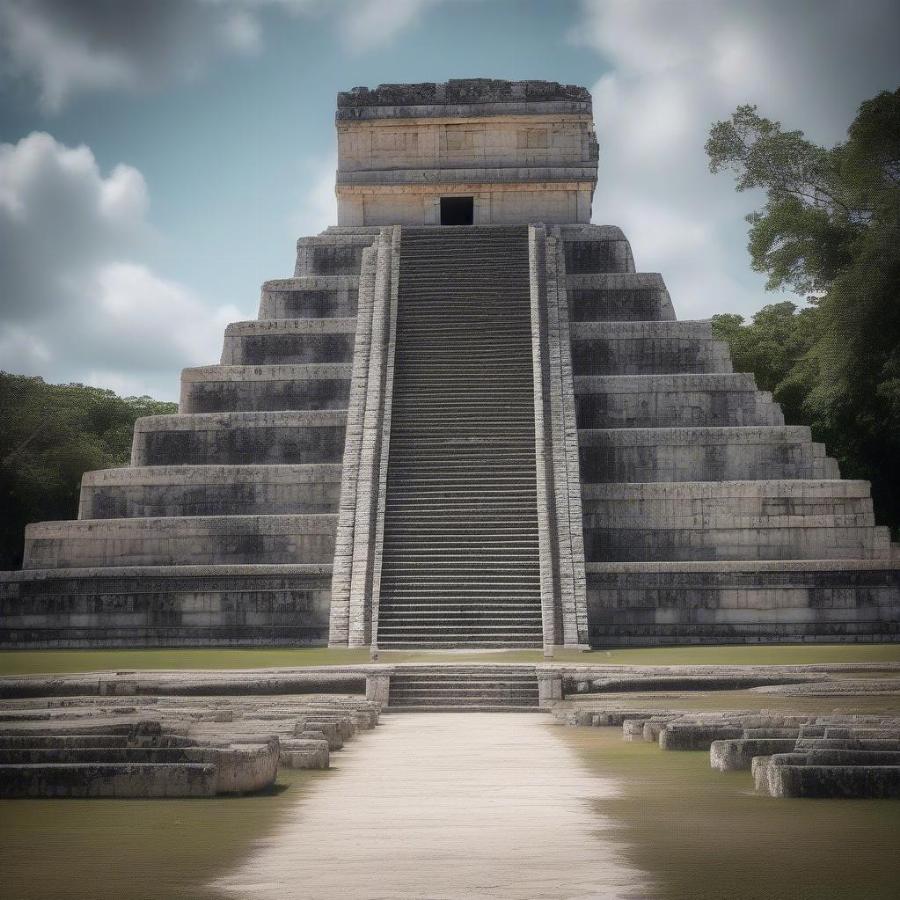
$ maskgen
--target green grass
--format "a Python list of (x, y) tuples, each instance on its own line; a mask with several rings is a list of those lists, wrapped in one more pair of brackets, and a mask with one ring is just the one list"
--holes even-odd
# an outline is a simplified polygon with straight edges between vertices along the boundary
[[(369, 662), (370, 658), (368, 649), (288, 648), (213, 649), (81, 650), (0, 651), (0, 675), (73, 673), (105, 670), (228, 669), (352, 664)], [(559, 650), (554, 657), (555, 662), (590, 664), (669, 665), (782, 664), (900, 662), (900, 644), (856, 645), (754, 645), (628, 649), (584, 652)], [(475, 652), (398, 652), (382, 651), (379, 655), (380, 662), (544, 662), (543, 654), (538, 651)]]
[(828, 900), (896, 898), (900, 875), (900, 855), (896, 851), (896, 838), (900, 831), (900, 803), (889, 800), (778, 800), (754, 793), (749, 772), (719, 773), (710, 769), (707, 752), (662, 752), (655, 744), (623, 742), (620, 729), (559, 729), (559, 734), (596, 773), (618, 779), (622, 791), (616, 796), (594, 801), (597, 813), (618, 823), (613, 836), (622, 840), (622, 852), (638, 867), (651, 875), (656, 888), (649, 896), (679, 900), (721, 900), (732, 896), (748, 900)]
[(1, 896), (22, 900), (44, 900), (50, 898), (105, 900), (162, 900), (211, 898), (220, 896), (205, 889), (207, 883), (240, 863), (252, 850), (255, 842), (271, 832), (289, 806), (298, 802), (308, 784), (331, 773), (282, 771), (275, 791), (246, 797), (172, 800), (0, 800), (0, 862)]

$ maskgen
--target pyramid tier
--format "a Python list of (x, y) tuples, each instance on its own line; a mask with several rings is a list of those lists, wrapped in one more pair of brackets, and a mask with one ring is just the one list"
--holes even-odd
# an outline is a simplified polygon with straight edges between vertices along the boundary
[(573, 371), (575, 375), (622, 375), (706, 373), (732, 372), (727, 343), (713, 339), (710, 321), (652, 322), (573, 322), (570, 327)]
[(135, 425), (131, 465), (136, 466), (166, 465), (334, 463), (342, 461), (346, 414), (345, 410), (320, 411), (232, 412), (154, 416), (138, 419)]
[(671, 321), (676, 319), (672, 302), (661, 275), (654, 273), (631, 273), (594, 273), (568, 274), (565, 283), (570, 317), (573, 322), (604, 321)]
[(764, 426), (760, 427), (632, 428), (579, 430), (579, 453), (582, 482), (732, 481), (801, 478), (834, 478), (838, 475), (836, 462), (826, 456), (823, 445), (812, 442), (809, 429), (804, 426)]
[(270, 280), (263, 283), (260, 300), (259, 320), (278, 319), (317, 319), (355, 316), (357, 309), (359, 280), (358, 275), (338, 275), (334, 276), (303, 276), (294, 278)]
[(890, 547), (888, 529), (876, 527), (867, 482), (830, 480), (808, 481), (769, 480), (719, 483), (697, 482), (642, 484), (595, 484), (583, 486), (583, 509), (585, 552), (588, 561), (799, 559), (889, 559)]
[(80, 519), (101, 519), (174, 516), (203, 516), (336, 513), (340, 493), (341, 469), (340, 464), (309, 464), (305, 465), (194, 466), (162, 466), (113, 469), (85, 473), (81, 485)]
[(333, 558), (336, 514), (316, 515), (222, 516), (131, 518), (36, 523), (26, 527), (23, 569), (84, 568), (147, 565), (200, 565), (286, 563), (330, 564)]
[(348, 363), (309, 363), (301, 364), (224, 365), (189, 368), (182, 371), (180, 409), (181, 414), (238, 411), (323, 410), (345, 410), (348, 402), (352, 365)]
[(355, 317), (255, 320), (232, 323), (226, 329), (221, 360), (221, 365), (248, 365), (328, 363), (352, 363), (356, 325)]
[(743, 373), (715, 373), (711, 374), (673, 374), (576, 376), (574, 380), (577, 425), (579, 429), (748, 426), (784, 425), (783, 414), (768, 392), (758, 391), (752, 375)]

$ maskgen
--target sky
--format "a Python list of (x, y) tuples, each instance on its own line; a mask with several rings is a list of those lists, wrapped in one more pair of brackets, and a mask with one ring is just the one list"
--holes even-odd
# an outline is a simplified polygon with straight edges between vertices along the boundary
[(900, 85), (900, 2), (889, 0), (317, 0), (0, 0), (0, 370), (107, 387), (120, 393), (176, 400), (181, 367), (217, 363), (225, 324), (256, 317), (261, 282), (292, 275), (295, 239), (336, 223), (334, 110), (336, 93), (354, 86), (478, 77), (551, 80), (590, 87), (601, 157), (592, 221), (622, 226), (632, 243), (638, 270), (662, 272), (680, 319), (703, 318), (722, 312), (751, 313), (786, 296), (765, 292), (763, 276), (750, 270), (745, 215), (763, 203), (758, 193), (736, 193), (730, 175), (710, 175), (703, 148), (710, 126), (745, 102), (821, 144), (841, 142), (861, 100)]

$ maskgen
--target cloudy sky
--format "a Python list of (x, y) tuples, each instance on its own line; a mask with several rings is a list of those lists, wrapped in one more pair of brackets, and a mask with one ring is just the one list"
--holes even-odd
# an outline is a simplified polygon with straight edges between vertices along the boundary
[(79, 381), (167, 399), (176, 398), (180, 367), (217, 362), (225, 323), (255, 317), (261, 281), (292, 274), (294, 239), (335, 223), (333, 105), (338, 90), (381, 82), (443, 80), (453, 77), (538, 78), (591, 87), (601, 155), (593, 221), (621, 225), (632, 241), (639, 270), (663, 272), (680, 318), (702, 318), (723, 310), (750, 314), (775, 298), (749, 268), (744, 217), (760, 198), (735, 192), (728, 176), (710, 176), (702, 148), (710, 125), (745, 101), (823, 144), (841, 141), (860, 101), (900, 83), (900, 5), (894, 0), (533, 0), (0, 0), (0, 368), (56, 381)]

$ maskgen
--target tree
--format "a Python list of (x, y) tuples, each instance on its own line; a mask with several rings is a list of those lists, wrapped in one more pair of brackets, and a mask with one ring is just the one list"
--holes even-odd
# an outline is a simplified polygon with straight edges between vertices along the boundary
[(768, 275), (767, 289), (789, 288), (808, 296), (809, 306), (799, 312), (792, 303), (764, 307), (747, 326), (739, 316), (716, 317), (716, 331), (732, 345), (740, 368), (746, 366), (783, 403), (788, 421), (807, 423), (840, 461), (844, 475), (871, 479), (879, 518), (896, 529), (900, 523), (900, 304), (900, 92), (883, 92), (862, 104), (844, 142), (827, 150), (808, 141), (800, 131), (784, 131), (779, 123), (760, 117), (755, 106), (740, 106), (729, 120), (713, 125), (706, 146), (711, 172), (733, 171), (739, 191), (760, 187), (767, 194), (764, 208), (750, 214), (749, 249), (753, 268)]
[(4, 512), (0, 524), (0, 568), (14, 568), (21, 564), (24, 527), (28, 522), (74, 518), (77, 514), (81, 477), (85, 471), (124, 465), (128, 463), (134, 422), (139, 416), (176, 412), (177, 404), (154, 401), (148, 397), (119, 397), (111, 391), (78, 384), (50, 385), (39, 379), (0, 372), (0, 494)]

